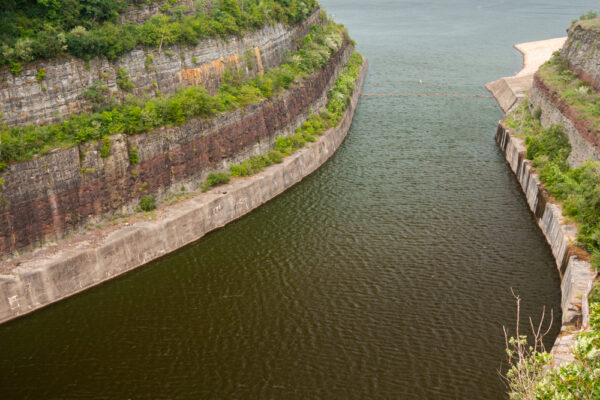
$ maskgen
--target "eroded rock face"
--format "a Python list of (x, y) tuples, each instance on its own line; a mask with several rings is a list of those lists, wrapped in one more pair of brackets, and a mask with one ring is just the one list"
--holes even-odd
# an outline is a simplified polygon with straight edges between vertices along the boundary
[(580, 23), (575, 23), (568, 31), (568, 39), (561, 51), (560, 55), (563, 59), (567, 60), (571, 69), (578, 73), (582, 78), (593, 84), (596, 89), (600, 89), (600, 32), (593, 29), (587, 29), (581, 26)]
[[(115, 135), (111, 137), (112, 144), (110, 156), (101, 158), (99, 143), (87, 143), (70, 149), (57, 151), (26, 162), (10, 165), (2, 175), (4, 186), (0, 188), (0, 253), (7, 253), (27, 248), (45, 240), (60, 238), (70, 231), (105, 214), (131, 210), (143, 194), (151, 193), (160, 198), (171, 189), (178, 190), (183, 183), (189, 189), (195, 189), (210, 171), (227, 168), (230, 162), (238, 162), (252, 155), (266, 152), (273, 144), (277, 136), (293, 133), (296, 127), (307, 119), (310, 107), (317, 110), (325, 104), (326, 94), (354, 50), (347, 42), (332, 58), (330, 64), (311, 79), (294, 87), (279, 97), (210, 120), (194, 119), (182, 126), (164, 127), (145, 134), (135, 136)], [(139, 164), (133, 165), (130, 161), (130, 150), (135, 148), (139, 155)]]
[[(73, 57), (59, 60), (43, 61), (24, 67), (23, 71), (16, 78), (5, 67), (0, 73), (0, 111), (3, 121), (9, 125), (44, 124), (58, 121), (70, 114), (75, 114), (90, 110), (90, 103), (81, 95), (97, 82), (109, 89), (117, 101), (124, 99), (124, 94), (120, 94), (116, 79), (120, 68), (126, 69), (134, 86), (131, 94), (140, 97), (153, 97), (159, 92), (164, 94), (171, 93), (182, 87), (203, 85), (212, 93), (221, 83), (225, 68), (240, 68), (252, 76), (264, 70), (280, 65), (288, 53), (297, 50), (299, 41), (307, 34), (313, 25), (320, 22), (319, 15), (320, 9), (316, 11), (300, 24), (287, 28), (281, 24), (269, 26), (240, 38), (232, 38), (228, 41), (217, 39), (206, 40), (194, 47), (172, 46), (161, 51), (136, 49), (126, 54), (113, 64), (104, 57), (93, 58), (89, 63)], [(47, 74), (41, 82), (37, 82), (36, 75), (42, 67)]]
[(568, 103), (554, 95), (550, 89), (545, 85), (543, 81), (536, 76), (532, 87), (529, 94), (529, 100), (533, 107), (539, 107), (542, 111), (540, 120), (543, 127), (548, 127), (552, 125), (562, 125), (572, 147), (568, 160), (569, 164), (574, 168), (579, 166), (586, 161), (590, 159), (600, 162), (600, 142), (596, 132), (591, 130), (586, 120), (580, 118)]
[(159, 218), (152, 221), (139, 221), (129, 226), (117, 227), (102, 238), (97, 240), (91, 245), (68, 247), (45, 257), (26, 259), (9, 274), (0, 275), (0, 323), (34, 311), (46, 305), (60, 300), (129, 271), (201, 238), (205, 234), (242, 216), (280, 194), (313, 172), (332, 156), (343, 141), (350, 127), (368, 66), (366, 59), (356, 82), (356, 89), (339, 125), (324, 132), (317, 142), (308, 144), (306, 148), (284, 159), (281, 164), (273, 165), (262, 172), (246, 179), (237, 179), (223, 187), (161, 210)]

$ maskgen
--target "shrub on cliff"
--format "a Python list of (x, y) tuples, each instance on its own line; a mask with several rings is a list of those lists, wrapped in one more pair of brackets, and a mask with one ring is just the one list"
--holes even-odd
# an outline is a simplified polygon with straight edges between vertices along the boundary
[(545, 155), (547, 160), (553, 162), (566, 171), (568, 168), (567, 158), (569, 155), (571, 150), (571, 146), (562, 126), (558, 125), (554, 125), (542, 131), (541, 134), (534, 136), (529, 136), (526, 138), (527, 152), (527, 159), (534, 160), (541, 155)]
[(156, 205), (154, 197), (151, 195), (144, 195), (143, 197), (142, 195), (139, 205), (139, 209), (143, 211), (148, 212), (153, 210), (156, 209)]
[(216, 173), (210, 173), (205, 181), (201, 187), (202, 192), (204, 192), (215, 186), (222, 184), (227, 184), (231, 178), (227, 172), (218, 172)]

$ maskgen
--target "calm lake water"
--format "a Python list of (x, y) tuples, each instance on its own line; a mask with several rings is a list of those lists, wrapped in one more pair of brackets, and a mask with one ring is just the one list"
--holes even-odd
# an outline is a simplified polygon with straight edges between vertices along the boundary
[[(559, 313), (559, 281), (548, 246), (536, 226), (517, 183), (492, 139), (501, 113), (492, 98), (387, 98), (361, 99), (348, 139), (325, 166), (283, 195), (244, 218), (182, 250), (122, 278), (0, 327), (0, 385), (2, 398), (160, 399), (173, 398), (232, 399), (503, 399), (505, 390), (498, 373), (504, 355), (503, 325), (514, 327), (516, 307), (510, 292), (512, 286), (523, 298), (523, 315), (539, 315), (544, 305)], [(478, 0), (394, 1), (322, 0), (322, 5), (348, 28), (371, 65), (364, 93), (449, 93), (486, 95), (484, 83), (520, 70), (521, 57), (511, 46), (515, 43), (561, 36), (572, 19), (597, 5), (597, 1), (492, 1)]]

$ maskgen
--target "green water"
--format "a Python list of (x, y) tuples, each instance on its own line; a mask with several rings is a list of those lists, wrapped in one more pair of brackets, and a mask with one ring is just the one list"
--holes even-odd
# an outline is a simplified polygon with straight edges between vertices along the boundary
[[(509, 290), (512, 286), (523, 298), (523, 315), (538, 315), (544, 305), (559, 314), (559, 282), (551, 253), (527, 208), (523, 195), (492, 138), (501, 113), (493, 100), (485, 98), (362, 98), (346, 142), (324, 167), (278, 198), (237, 222), (210, 234), (197, 243), (110, 283), (0, 327), (0, 398), (164, 399), (168, 398), (243, 399), (505, 399), (503, 384), (498, 374), (504, 355), (502, 325), (515, 325), (515, 305)], [(485, 94), (484, 83), (519, 70), (521, 56), (511, 46), (515, 43), (561, 36), (572, 18), (598, 5), (594, 2), (536, 1), (389, 1), (323, 0), (322, 5), (348, 28), (371, 65), (364, 93), (434, 93)]]

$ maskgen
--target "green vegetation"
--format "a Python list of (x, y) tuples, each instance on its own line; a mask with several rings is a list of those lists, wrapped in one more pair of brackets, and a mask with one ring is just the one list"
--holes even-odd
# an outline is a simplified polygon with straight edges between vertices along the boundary
[(229, 167), (232, 177), (249, 176), (264, 170), (269, 165), (282, 162), (283, 158), (290, 155), (298, 149), (305, 146), (307, 142), (315, 142), (317, 136), (321, 134), (327, 129), (338, 125), (342, 118), (343, 113), (349, 104), (356, 80), (363, 62), (363, 57), (355, 51), (345, 66), (328, 95), (329, 100), (326, 109), (318, 115), (311, 115), (301, 127), (297, 128), (296, 133), (287, 137), (277, 137), (275, 144), (275, 148), (267, 154), (255, 156), (239, 165), (233, 164)]
[[(589, 161), (578, 168), (573, 169), (568, 166), (567, 159), (571, 149), (561, 126), (552, 126), (546, 129), (542, 128), (539, 121), (541, 112), (536, 109), (531, 112), (531, 106), (525, 100), (506, 120), (507, 125), (516, 130), (516, 134), (525, 138), (528, 158), (533, 160), (533, 164), (538, 170), (540, 179), (548, 191), (554, 198), (562, 203), (563, 213), (577, 223), (579, 232), (578, 243), (592, 254), (591, 263), (596, 268), (600, 268), (600, 163)], [(552, 357), (539, 346), (539, 337), (534, 337), (535, 346), (530, 346), (526, 336), (511, 339), (507, 342), (510, 368), (507, 375), (511, 399), (585, 399), (600, 398), (600, 287), (596, 287), (590, 297), (590, 331), (578, 334), (577, 343), (574, 349), (575, 361), (556, 369), (549, 368)], [(553, 78), (565, 77), (564, 81), (573, 81), (569, 73), (563, 71)], [(593, 90), (586, 91), (585, 96), (594, 96)], [(574, 98), (572, 93), (562, 98)], [(548, 78), (548, 69), (544, 75)]]
[(99, 112), (108, 110), (112, 109), (115, 105), (114, 100), (110, 96), (110, 92), (109, 88), (105, 85), (103, 81), (97, 80), (89, 87), (82, 93), (80, 94), (80, 98), (87, 100), (91, 107), (94, 112)]
[(135, 86), (130, 80), (130, 76), (124, 68), (119, 68), (117, 77), (116, 81), (117, 85), (122, 91), (126, 92), (130, 92)]
[(36, 76), (36, 81), (39, 83), (43, 80), (46, 75), (46, 72), (44, 68), (40, 68), (37, 73)]
[[(216, 173), (210, 173), (207, 178), (205, 182), (204, 182), (201, 187), (202, 193), (210, 189), (215, 186), (222, 184), (227, 184), (230, 179), (229, 175), (225, 172), (218, 172)], [(182, 185), (181, 191), (186, 190)]]
[[(154, 16), (141, 25), (131, 23), (119, 24), (119, 17), (128, 7), (160, 0), (5, 0), (0, 9), (0, 65), (14, 65), (21, 62), (28, 63), (38, 59), (50, 59), (67, 53), (87, 60), (93, 57), (102, 55), (114, 60), (139, 45), (161, 49), (172, 44), (195, 45), (201, 39), (220, 36), (237, 35), (277, 22), (292, 24), (305, 19), (317, 5), (316, 0), (245, 0), (241, 9), (239, 0), (225, 0), (210, 4), (198, 1), (190, 10), (185, 6), (174, 6), (177, 0), (167, 0), (161, 8), (162, 14)], [(16, 67), (14, 74), (18, 74)]]
[(139, 156), (138, 147), (133, 147), (129, 149), (129, 159), (131, 164), (133, 165), (137, 165), (139, 162)]
[(554, 198), (562, 203), (563, 214), (571, 218), (578, 226), (578, 244), (592, 254), (592, 262), (595, 268), (600, 268), (600, 162), (589, 161), (577, 168), (570, 168), (567, 159), (571, 150), (570, 144), (561, 126), (552, 126), (546, 129), (542, 128), (538, 119), (531, 115), (529, 103), (525, 100), (515, 112), (507, 117), (506, 124), (516, 130), (517, 135), (524, 137), (527, 145), (527, 158), (533, 160), (533, 166), (538, 169), (540, 179), (546, 189)]
[[(284, 156), (279, 150), (271, 150), (268, 154), (260, 155), (251, 157), (248, 161), (246, 161), (239, 165), (231, 164), (230, 168), (231, 176), (236, 177), (242, 176), (243, 177), (249, 176), (262, 171), (267, 167), (275, 163), (281, 163)], [(282, 139), (280, 136), (277, 140)]]
[(584, 14), (580, 16), (580, 20), (590, 20), (598, 18), (598, 14), (597, 12), (593, 10), (590, 10)]
[(156, 205), (154, 197), (151, 195), (144, 195), (143, 197), (142, 195), (139, 205), (139, 209), (143, 211), (148, 212), (153, 210), (156, 209)]
[(546, 400), (563, 399), (567, 400), (592, 399), (600, 398), (600, 302), (598, 302), (600, 295), (600, 288), (596, 287), (590, 297), (590, 330), (579, 333), (573, 351), (575, 360), (558, 368), (552, 368), (552, 356), (543, 349), (542, 341), (543, 335), (538, 332), (534, 333), (533, 345), (526, 335), (520, 335), (519, 339), (511, 338), (507, 341), (507, 351), (510, 367), (506, 376), (509, 389), (509, 396), (511, 400)]
[(106, 158), (110, 155), (110, 151), (112, 146), (112, 141), (110, 137), (104, 136), (101, 140), (101, 149), (100, 153), (102, 158)]
[(556, 52), (552, 59), (546, 63), (539, 69), (538, 74), (545, 84), (549, 86), (559, 97), (567, 102), (574, 110), (578, 112), (582, 119), (586, 120), (594, 131), (600, 129), (600, 94), (593, 89), (588, 82), (579, 79), (577, 75), (569, 69), (565, 60), (562, 60)]
[[(288, 88), (299, 79), (310, 77), (312, 73), (324, 67), (339, 48), (347, 34), (343, 26), (330, 22), (324, 27), (319, 25), (313, 27), (310, 33), (304, 40), (299, 51), (292, 54), (287, 62), (263, 75), (248, 81), (241, 71), (227, 71), (224, 84), (220, 87), (216, 95), (212, 96), (202, 87), (192, 87), (181, 90), (169, 97), (159, 97), (147, 100), (129, 96), (123, 105), (115, 105), (109, 96), (109, 89), (99, 80), (82, 95), (93, 104), (94, 114), (85, 114), (68, 117), (65, 121), (53, 125), (16, 127), (0, 126), (0, 161), (6, 162), (28, 160), (35, 154), (47, 152), (58, 147), (66, 148), (79, 143), (99, 140), (103, 137), (119, 133), (137, 134), (149, 131), (157, 127), (167, 125), (180, 125), (194, 117), (209, 118), (219, 113), (232, 111), (273, 96)], [(340, 108), (347, 99), (336, 98), (330, 106), (334, 118), (340, 118)], [(333, 89), (339, 98), (349, 89), (343, 87), (349, 82), (341, 82)]]
[(10, 62), (9, 65), (9, 71), (12, 75), (17, 76), (19, 75), (23, 68), (19, 62)]

